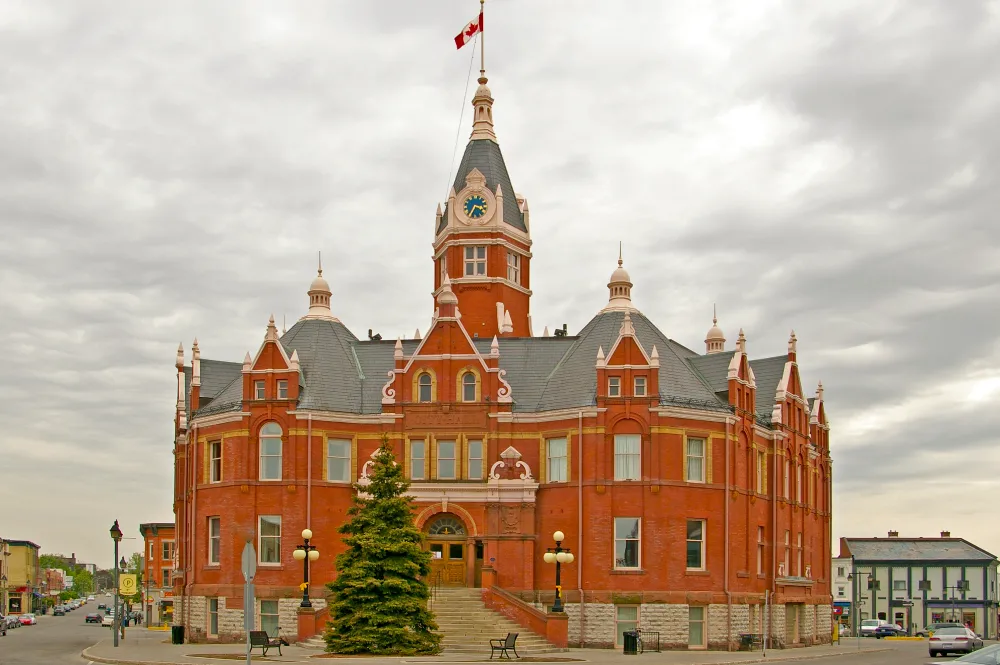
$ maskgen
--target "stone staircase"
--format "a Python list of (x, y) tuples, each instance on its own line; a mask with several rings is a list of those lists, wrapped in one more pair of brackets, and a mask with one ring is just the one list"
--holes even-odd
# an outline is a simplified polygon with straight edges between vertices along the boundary
[(326, 649), (326, 645), (321, 632), (305, 641), (297, 642), (296, 645), (305, 648), (318, 650), (321, 651)]
[(545, 638), (533, 633), (502, 615), (487, 608), (482, 602), (480, 589), (462, 588), (439, 588), (430, 600), (429, 609), (434, 613), (442, 639), (441, 646), (447, 653), (466, 653), (484, 655), (490, 652), (490, 639), (502, 638), (509, 632), (519, 633), (516, 644), (517, 654), (524, 656), (558, 652), (563, 650), (548, 642)]

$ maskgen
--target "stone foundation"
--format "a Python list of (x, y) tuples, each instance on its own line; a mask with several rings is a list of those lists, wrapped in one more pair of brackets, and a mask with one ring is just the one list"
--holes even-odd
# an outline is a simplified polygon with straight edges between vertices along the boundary
[[(185, 641), (197, 643), (240, 643), (245, 642), (243, 599), (239, 597), (228, 598), (219, 597), (218, 628), (218, 635), (208, 635), (209, 620), (208, 611), (208, 598), (203, 596), (175, 597), (174, 625), (185, 625)], [(293, 643), (297, 640), (298, 620), (298, 610), (302, 597), (278, 599), (278, 624), (281, 629), (281, 636)], [(327, 604), (325, 599), (312, 598), (313, 609), (319, 610), (325, 608)], [(256, 603), (255, 625), (260, 628), (260, 599)]]

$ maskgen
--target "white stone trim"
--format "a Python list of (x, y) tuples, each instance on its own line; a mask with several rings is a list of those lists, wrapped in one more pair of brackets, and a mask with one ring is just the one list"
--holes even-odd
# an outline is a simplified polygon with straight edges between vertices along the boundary
[(596, 409), (592, 407), (582, 408), (583, 409), (572, 408), (556, 410), (545, 412), (530, 413), (508, 412), (492, 413), (488, 414), (490, 418), (495, 418), (498, 422), (511, 423), (539, 423), (573, 419), (577, 419), (578, 415), (582, 412), (584, 418), (594, 418), (607, 409)]
[(204, 427), (232, 422), (238, 422), (252, 415), (248, 412), (226, 412), (224, 413), (203, 416), (192, 419), (192, 426)]

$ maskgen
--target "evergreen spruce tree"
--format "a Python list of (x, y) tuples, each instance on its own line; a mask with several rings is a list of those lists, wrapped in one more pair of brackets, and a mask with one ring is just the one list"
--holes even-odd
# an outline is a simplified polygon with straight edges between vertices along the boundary
[(403, 493), (410, 487), (395, 459), (387, 436), (383, 435), (382, 443), (375, 457), (369, 485), (355, 485), (358, 492), (348, 513), (350, 518), (339, 530), (348, 549), (337, 557), (337, 578), (326, 586), (333, 592), (330, 607), (330, 620), (325, 636), (328, 651), (344, 654), (425, 655), (439, 652), (440, 637), (432, 614), (427, 607), (429, 589), (424, 579), (430, 571), (430, 554), (422, 548), (423, 536), (414, 524), (412, 500)]

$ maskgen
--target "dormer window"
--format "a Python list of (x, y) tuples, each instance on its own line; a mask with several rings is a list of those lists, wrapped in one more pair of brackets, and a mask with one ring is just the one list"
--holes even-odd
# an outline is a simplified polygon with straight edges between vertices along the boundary
[(432, 401), (432, 377), (426, 373), (422, 373), (418, 379), (418, 401), (424, 403), (428, 403)]
[(621, 381), (620, 377), (609, 377), (608, 382), (608, 397), (621, 397)]
[(634, 386), (633, 395), (636, 397), (645, 397), (647, 393), (646, 386), (646, 377), (634, 377)]
[(477, 397), (477, 377), (471, 372), (467, 372), (462, 377), (462, 402), (475, 402)]
[(257, 400), (265, 400), (265, 381), (259, 380), (254, 382), (255, 398)]
[(277, 399), (288, 399), (288, 380), (277, 380)]

